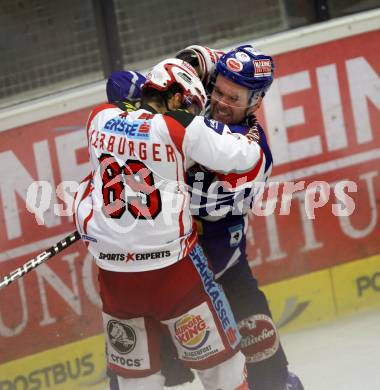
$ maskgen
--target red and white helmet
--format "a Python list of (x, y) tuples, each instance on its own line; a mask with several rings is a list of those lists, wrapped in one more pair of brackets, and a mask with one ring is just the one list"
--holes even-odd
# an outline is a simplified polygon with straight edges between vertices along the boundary
[(185, 61), (191, 64), (198, 71), (198, 75), (206, 88), (210, 80), (210, 79), (214, 72), (216, 64), (221, 56), (225, 53), (224, 52), (212, 49), (205, 46), (195, 45), (191, 45), (177, 52), (176, 57)]
[(144, 83), (143, 88), (152, 88), (161, 91), (167, 91), (173, 84), (177, 83), (182, 88), (184, 97), (183, 103), (186, 108), (190, 108), (191, 105), (195, 105), (198, 109), (197, 114), (203, 113), (206, 105), (207, 97), (204, 87), (195, 70), (191, 65), (184, 61), (176, 58), (170, 58), (162, 61), (153, 67), (151, 71), (148, 73), (146, 82)]

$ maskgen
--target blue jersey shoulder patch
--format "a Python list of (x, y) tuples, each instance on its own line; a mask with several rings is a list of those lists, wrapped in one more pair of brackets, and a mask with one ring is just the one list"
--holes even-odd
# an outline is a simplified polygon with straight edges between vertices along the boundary
[(204, 121), (207, 126), (219, 134), (222, 134), (224, 128), (224, 124), (215, 120), (204, 117)]

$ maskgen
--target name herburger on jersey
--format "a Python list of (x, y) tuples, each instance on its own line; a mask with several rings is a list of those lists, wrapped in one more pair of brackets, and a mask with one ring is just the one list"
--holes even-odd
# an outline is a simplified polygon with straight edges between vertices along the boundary
[(130, 252), (125, 254), (126, 253), (106, 253), (100, 252), (99, 256), (99, 260), (120, 261), (120, 262), (137, 261), (152, 260), (164, 258), (172, 256), (170, 250), (166, 250), (162, 251), (143, 253), (134, 253)]
[(150, 160), (158, 162), (163, 161), (174, 163), (176, 160), (173, 146), (169, 144), (146, 142), (150, 140), (150, 119), (154, 116), (145, 112), (134, 120), (129, 120), (127, 112), (109, 120), (105, 123), (101, 131), (93, 129), (89, 135), (89, 144), (102, 152), (108, 152), (127, 157), (138, 157), (140, 161)]

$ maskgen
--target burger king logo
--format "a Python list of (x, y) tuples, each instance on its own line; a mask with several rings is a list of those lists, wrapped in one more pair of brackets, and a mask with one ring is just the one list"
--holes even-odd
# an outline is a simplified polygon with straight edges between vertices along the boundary
[(202, 319), (200, 315), (193, 315), (189, 314), (176, 321), (174, 326), (175, 330), (175, 336), (178, 342), (185, 348), (189, 350), (195, 350), (202, 347), (206, 342), (209, 336), (209, 331), (206, 322)]
[(227, 67), (231, 70), (235, 72), (239, 72), (243, 69), (243, 65), (238, 59), (234, 58), (229, 58), (226, 62)]

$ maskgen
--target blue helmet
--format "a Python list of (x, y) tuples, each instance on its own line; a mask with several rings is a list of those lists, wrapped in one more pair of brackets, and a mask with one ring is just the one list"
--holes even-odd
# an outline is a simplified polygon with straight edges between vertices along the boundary
[(243, 45), (231, 50), (222, 56), (217, 63), (214, 77), (220, 74), (235, 83), (247, 88), (252, 92), (251, 98), (255, 97), (264, 96), (267, 91), (273, 82), (274, 72), (274, 63), (272, 57), (264, 54), (250, 45)]
[(107, 81), (106, 88), (108, 102), (124, 106), (126, 102), (133, 104), (141, 100), (141, 86), (145, 83), (146, 79), (142, 74), (134, 71), (114, 71), (110, 76)]

